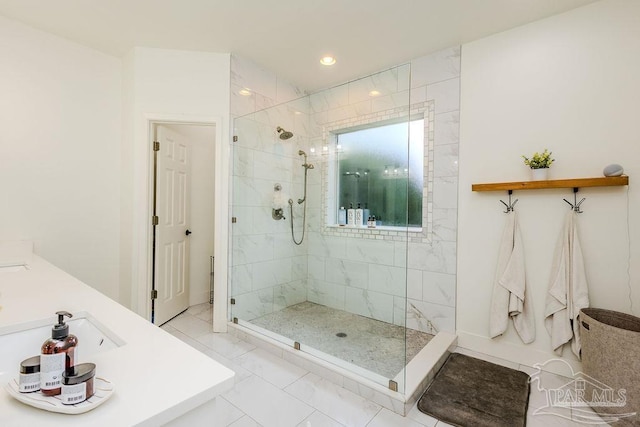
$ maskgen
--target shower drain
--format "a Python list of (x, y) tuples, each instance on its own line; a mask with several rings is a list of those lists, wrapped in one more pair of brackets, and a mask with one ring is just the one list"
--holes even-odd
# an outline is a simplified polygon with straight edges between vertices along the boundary
[(336, 336), (342, 338), (347, 336), (347, 334), (343, 332), (340, 332), (336, 334)]

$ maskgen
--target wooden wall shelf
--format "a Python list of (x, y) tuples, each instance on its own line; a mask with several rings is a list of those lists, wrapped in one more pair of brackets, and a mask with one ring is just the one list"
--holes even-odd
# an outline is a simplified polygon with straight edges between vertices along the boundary
[(580, 178), (574, 179), (545, 180), (541, 181), (527, 181), (513, 182), (491, 183), (472, 184), (472, 191), (498, 191), (521, 190), (549, 189), (558, 188), (579, 188), (592, 187), (615, 186), (621, 186), (628, 185), (629, 181), (629, 177), (625, 175), (621, 176), (615, 177)]

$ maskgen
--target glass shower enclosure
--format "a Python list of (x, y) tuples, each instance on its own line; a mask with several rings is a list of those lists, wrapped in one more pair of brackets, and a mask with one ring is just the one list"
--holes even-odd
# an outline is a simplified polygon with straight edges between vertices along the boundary
[(232, 224), (232, 257), (230, 270), (231, 320), (240, 325), (397, 391), (403, 391), (406, 364), (432, 337), (427, 333), (407, 328), (407, 250), (410, 240), (422, 238), (426, 226), (427, 196), (425, 181), (425, 143), (428, 130), (428, 111), (422, 104), (412, 105), (410, 97), (410, 65), (404, 65), (237, 118), (234, 124), (237, 141), (233, 143)]

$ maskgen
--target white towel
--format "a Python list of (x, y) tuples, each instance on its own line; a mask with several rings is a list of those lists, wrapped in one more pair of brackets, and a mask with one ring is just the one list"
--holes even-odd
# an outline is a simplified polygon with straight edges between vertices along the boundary
[(494, 338), (503, 334), (508, 327), (509, 319), (513, 321), (514, 327), (525, 345), (535, 340), (535, 326), (526, 278), (524, 257), (522, 241), (516, 213), (508, 214), (508, 219), (503, 233), (499, 250), (496, 277), (494, 284), (491, 304), (490, 319), (490, 336)]
[(545, 326), (551, 337), (552, 347), (556, 354), (561, 355), (565, 344), (570, 343), (573, 352), (579, 359), (581, 347), (578, 318), (581, 309), (589, 307), (588, 287), (587, 283), (583, 257), (578, 234), (576, 219), (577, 213), (572, 210), (567, 215), (564, 227), (556, 246), (551, 274), (545, 306)]

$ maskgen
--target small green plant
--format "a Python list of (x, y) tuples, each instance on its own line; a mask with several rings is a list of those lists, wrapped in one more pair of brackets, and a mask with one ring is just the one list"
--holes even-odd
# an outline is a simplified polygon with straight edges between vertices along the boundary
[(529, 158), (523, 155), (524, 163), (532, 169), (536, 169), (549, 168), (555, 160), (551, 157), (552, 153), (545, 149), (542, 154), (535, 152), (531, 158)]

